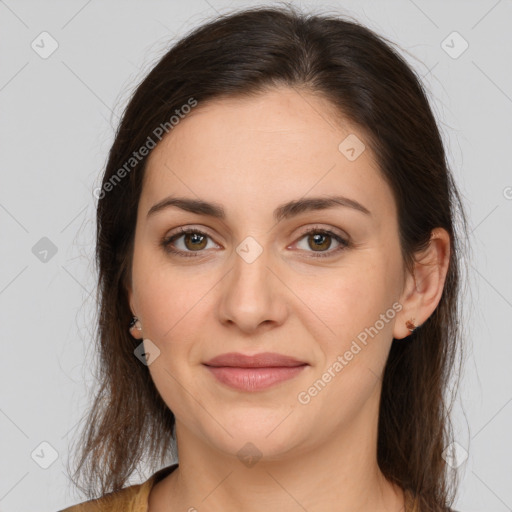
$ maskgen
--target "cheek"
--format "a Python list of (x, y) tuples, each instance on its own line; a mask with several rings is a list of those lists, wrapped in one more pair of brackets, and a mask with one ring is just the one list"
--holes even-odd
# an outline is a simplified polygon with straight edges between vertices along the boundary
[(183, 271), (182, 266), (180, 269), (161, 264), (151, 267), (151, 271), (143, 270), (138, 274), (138, 302), (140, 306), (141, 316), (144, 320), (144, 337), (149, 339), (159, 348), (160, 354), (148, 367), (151, 377), (158, 391), (169, 408), (181, 418), (187, 418), (196, 405), (190, 395), (189, 373), (190, 364), (198, 357), (193, 355), (198, 351), (197, 341), (203, 339), (205, 331), (204, 318), (199, 318), (210, 305), (208, 292), (214, 284), (206, 275), (193, 277), (192, 272)]
[(203, 272), (199, 273), (193, 266), (185, 266), (173, 265), (162, 249), (141, 249), (139, 253), (134, 256), (133, 269), (133, 277), (139, 314), (143, 321), (145, 335), (150, 338), (154, 338), (157, 344), (164, 343), (176, 338), (180, 332), (193, 330), (194, 323), (192, 319), (194, 315), (194, 308), (204, 300), (215, 283), (212, 273)]
[(384, 369), (391, 344), (393, 327), (397, 310), (392, 285), (393, 275), (384, 256), (375, 255), (372, 259), (368, 253), (366, 259), (361, 257), (357, 265), (348, 267), (334, 276), (321, 282), (317, 281), (314, 289), (310, 289), (305, 302), (314, 305), (315, 312), (329, 330), (324, 328), (313, 334), (323, 354), (323, 359), (310, 383), (313, 387), (316, 378), (329, 383), (327, 392), (315, 403), (319, 411), (333, 403), (344, 403), (344, 407), (339, 410), (340, 420), (361, 408), (363, 404), (373, 392)]
[[(383, 260), (377, 265), (360, 265), (338, 274), (337, 278), (331, 278), (322, 283), (317, 280), (315, 289), (310, 289), (304, 301), (311, 305), (321, 321), (316, 323), (329, 327), (317, 331), (324, 333), (320, 336), (313, 332), (314, 337), (323, 353), (323, 359), (319, 365), (309, 383), (309, 387), (304, 387), (302, 397), (309, 398), (311, 406), (310, 413), (329, 418), (330, 423), (343, 422), (356, 415), (375, 390), (385, 366), (391, 343), (394, 319), (398, 309), (394, 306), (393, 291), (390, 287), (390, 277), (385, 271), (387, 265)], [(333, 408), (333, 404), (340, 404), (339, 408)]]
[(326, 274), (317, 278), (304, 287), (300, 297), (304, 303), (312, 309), (325, 328), (324, 332), (331, 335), (326, 337), (332, 339), (337, 348), (342, 347), (366, 328), (374, 324), (391, 306), (393, 302), (388, 283), (384, 265), (362, 264), (361, 259), (358, 265), (345, 268), (342, 272)]

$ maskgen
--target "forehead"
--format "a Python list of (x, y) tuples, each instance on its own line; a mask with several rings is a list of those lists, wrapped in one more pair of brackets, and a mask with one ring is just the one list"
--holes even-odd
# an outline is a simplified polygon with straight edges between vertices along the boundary
[(250, 97), (227, 97), (200, 104), (182, 119), (157, 146), (149, 156), (141, 199), (147, 209), (164, 196), (173, 193), (215, 200), (232, 207), (234, 213), (248, 205), (281, 203), (284, 199), (297, 199), (306, 195), (317, 195), (339, 193), (365, 204), (371, 204), (373, 210), (394, 208), (391, 191), (382, 177), (363, 132), (337, 114), (332, 104), (325, 99), (302, 90), (281, 87)]

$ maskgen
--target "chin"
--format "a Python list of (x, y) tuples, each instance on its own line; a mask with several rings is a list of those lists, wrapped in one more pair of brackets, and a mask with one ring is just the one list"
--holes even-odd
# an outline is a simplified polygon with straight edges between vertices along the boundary
[(237, 412), (231, 411), (229, 419), (217, 417), (219, 422), (226, 430), (220, 427), (202, 434), (209, 439), (209, 443), (227, 454), (242, 458), (246, 457), (250, 460), (254, 458), (272, 460), (278, 460), (301, 444), (301, 437), (303, 442), (308, 442), (308, 437), (304, 429), (304, 424), (298, 425), (298, 415), (294, 419), (295, 412), (290, 413), (289, 409), (266, 411), (262, 408), (257, 408), (251, 411), (242, 408)]

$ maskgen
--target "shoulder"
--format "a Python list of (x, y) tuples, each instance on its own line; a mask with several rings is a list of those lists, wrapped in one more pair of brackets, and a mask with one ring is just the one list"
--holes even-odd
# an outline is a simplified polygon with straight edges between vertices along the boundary
[(151, 479), (141, 484), (133, 485), (114, 492), (109, 493), (99, 498), (93, 499), (67, 508), (58, 512), (122, 512), (134, 512), (140, 510), (145, 510), (140, 505), (145, 496), (149, 495), (149, 491), (148, 486)]
[(137, 501), (140, 501), (141, 491), (146, 483), (143, 484), (133, 485), (111, 493), (109, 493), (99, 498), (90, 500), (67, 508), (58, 512), (99, 512), (132, 511)]
[(153, 486), (177, 467), (177, 463), (161, 469), (155, 473), (143, 483), (130, 486), (104, 495), (104, 496), (74, 505), (57, 512), (147, 512), (148, 506), (148, 497)]

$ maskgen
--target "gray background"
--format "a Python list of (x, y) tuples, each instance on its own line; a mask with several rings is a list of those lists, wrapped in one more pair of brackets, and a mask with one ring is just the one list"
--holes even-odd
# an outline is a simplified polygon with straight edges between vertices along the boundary
[[(215, 0), (101, 2), (97, 0), (49, 2), (0, 0), (0, 104), (1, 158), (0, 217), (1, 234), (0, 301), (2, 356), (0, 360), (0, 511), (55, 511), (80, 501), (65, 473), (79, 421), (91, 400), (94, 360), (90, 348), (94, 322), (94, 279), (92, 259), (96, 200), (92, 193), (99, 181), (119, 116), (134, 87), (174, 39), (217, 13), (250, 3)], [(512, 510), (512, 373), (509, 366), (512, 359), (512, 284), (511, 273), (512, 175), (509, 153), (512, 140), (512, 1), (450, 1), (402, 0), (392, 1), (295, 2), (300, 5), (349, 14), (402, 47), (407, 60), (423, 77), (445, 140), (450, 163), (468, 208), (473, 252), (468, 262), (470, 287), (463, 321), (468, 333), (466, 368), (454, 414), (461, 486), (456, 508), (461, 511), (503, 512)], [(51, 50), (52, 39), (39, 35), (46, 30), (59, 46), (47, 59), (40, 54)], [(130, 483), (139, 483), (150, 475), (142, 469)]]

